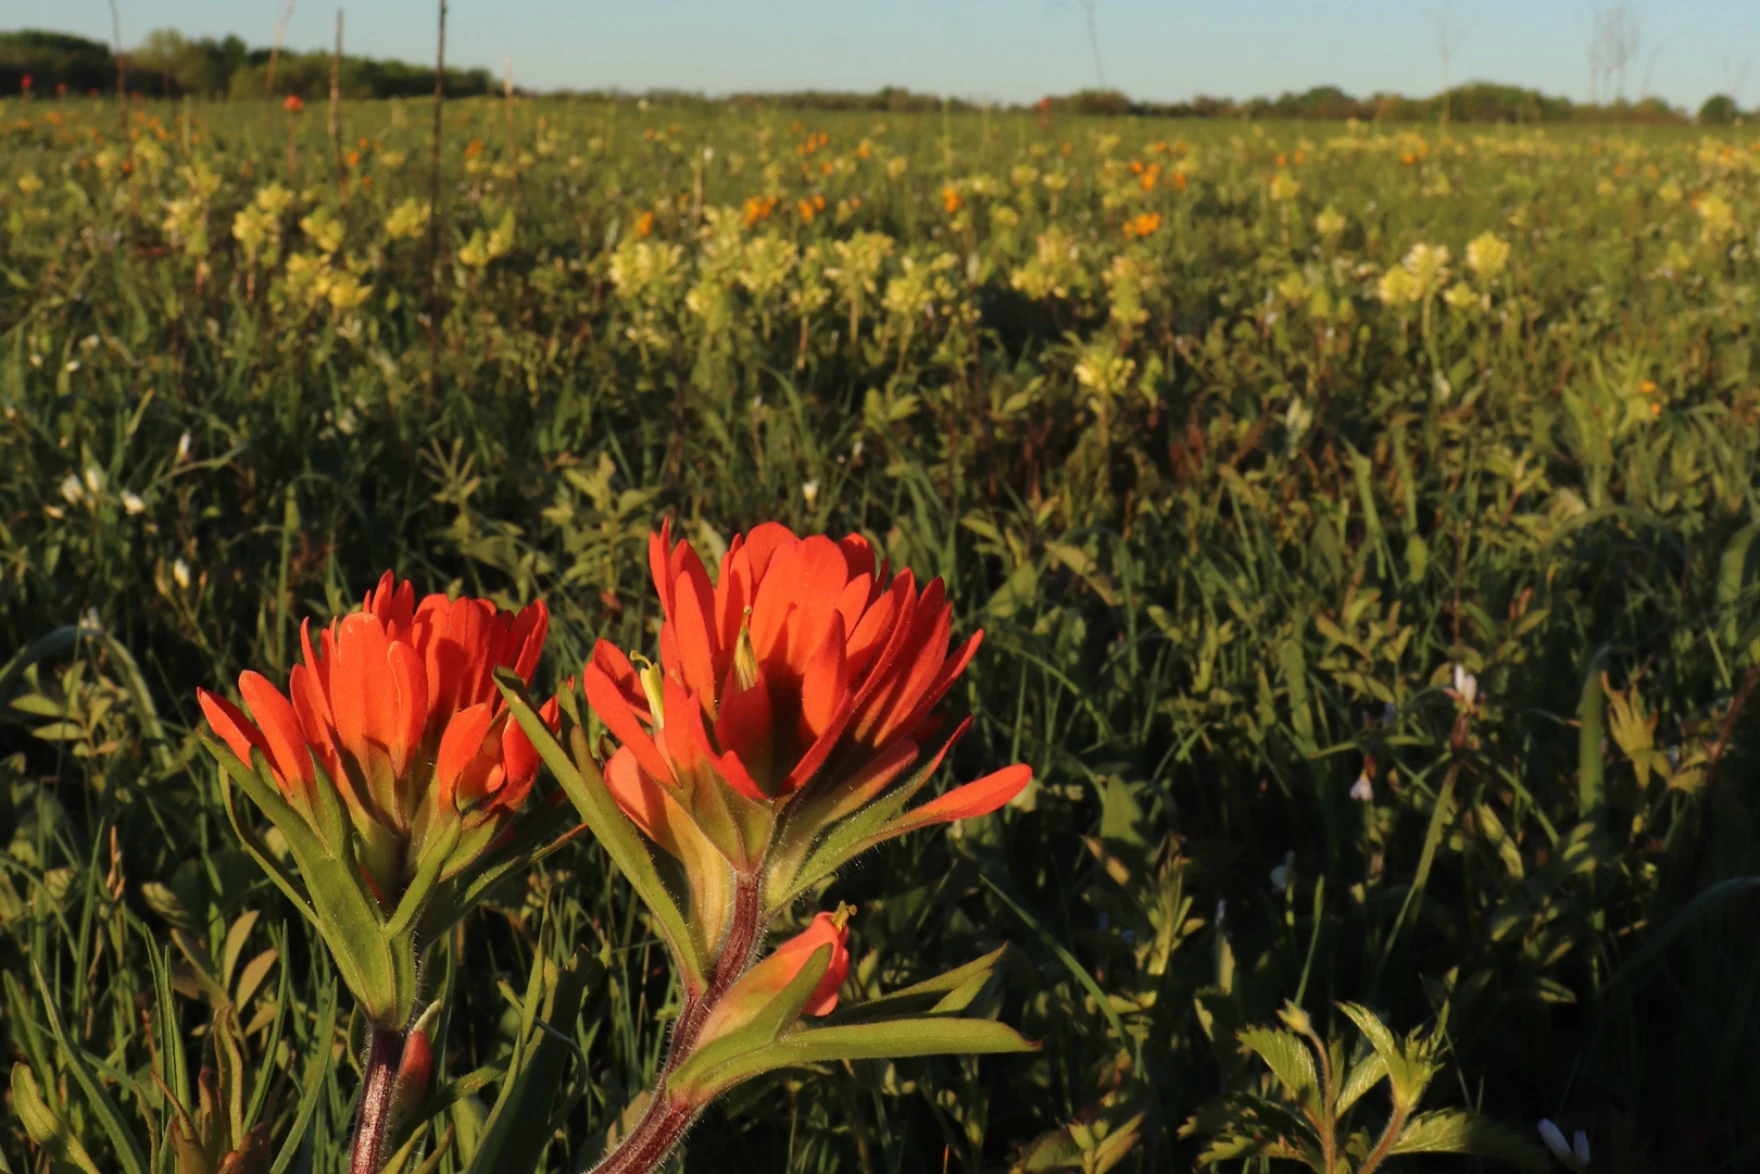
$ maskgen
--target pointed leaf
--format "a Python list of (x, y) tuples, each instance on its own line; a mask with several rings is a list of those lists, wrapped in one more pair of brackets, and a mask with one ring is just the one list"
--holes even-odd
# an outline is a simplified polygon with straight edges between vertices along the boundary
[[(675, 1070), (667, 1085), (669, 1094), (692, 1100), (698, 1083), (713, 1087), (718, 1069), (775, 1042), (780, 1034), (799, 1020), (802, 1010), (829, 966), (833, 953), (831, 945), (819, 946), (785, 986), (770, 999), (749, 1022), (728, 1034), (700, 1046)], [(714, 1093), (695, 1098), (695, 1103), (706, 1105)]]
[(1039, 1045), (1023, 1038), (1012, 1028), (994, 1021), (973, 1019), (907, 1019), (868, 1024), (834, 1026), (801, 1030), (722, 1067), (700, 1091), (715, 1095), (762, 1073), (784, 1068), (841, 1060), (915, 1057), (950, 1054), (1000, 1054), (1038, 1051)]
[(30, 1140), (52, 1158), (57, 1167), (71, 1166), (86, 1174), (100, 1174), (99, 1170), (77, 1138), (43, 1098), (38, 1084), (29, 1066), (21, 1061), (14, 1064), (11, 1074), (12, 1108)]
[(530, 704), (523, 683), (510, 668), (496, 671), (496, 682), (514, 717), (576, 807), (583, 820), (653, 914), (678, 963), (692, 985), (700, 990), (706, 970), (680, 909), (659, 874), (644, 837), (618, 805), (588, 753), (571, 758)]
[(53, 995), (39, 966), (33, 960), (32, 969), (42, 1002), (42, 1008), (52, 1034), (61, 1049), (65, 1063), (86, 1096), (99, 1123), (112, 1146), (121, 1169), (127, 1174), (146, 1174), (146, 1161), (117, 1104), (93, 1073), (86, 1054), (67, 1035)]
[(1311, 1109), (1319, 1106), (1319, 1078), (1312, 1051), (1294, 1033), (1262, 1027), (1242, 1030), (1237, 1037), (1242, 1046), (1258, 1055), (1272, 1071), (1289, 1096)]
[(292, 1127), (278, 1152), (270, 1174), (285, 1174), (299, 1155), (312, 1119), (328, 1083), (329, 1072), (334, 1063), (332, 1044), (335, 1033), (337, 1006), (336, 985), (333, 981), (326, 984), (322, 996), (316, 1029), (312, 1037), (312, 1050), (301, 1082), (303, 1088)]
[(1541, 1148), (1495, 1121), (1455, 1109), (1420, 1114), (1412, 1118), (1387, 1153), (1391, 1155), (1422, 1153), (1458, 1153), (1493, 1159), (1541, 1174), (1548, 1169), (1547, 1156)]
[(1004, 946), (988, 954), (938, 976), (881, 996), (868, 1002), (840, 1007), (830, 1020), (831, 1024), (855, 1023), (885, 1018), (915, 1017), (929, 1012), (952, 1013), (963, 1011), (990, 980), (998, 963), (1009, 947)]

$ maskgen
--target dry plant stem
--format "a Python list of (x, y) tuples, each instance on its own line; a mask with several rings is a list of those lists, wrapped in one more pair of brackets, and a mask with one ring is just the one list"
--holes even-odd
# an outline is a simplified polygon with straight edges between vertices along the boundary
[(266, 70), (265, 106), (266, 118), (272, 118), (273, 102), (273, 86), (280, 47), (283, 41), (294, 4), (294, 0), (287, 0), (283, 10), (280, 22), (277, 26)]
[(343, 45), (344, 14), (342, 8), (337, 9), (336, 39), (331, 66), (329, 97), (329, 130), (332, 141), (337, 187), (346, 213), (349, 201), (346, 171), (344, 167), (340, 109), (340, 67)]
[(693, 1052), (709, 1013), (749, 966), (762, 943), (763, 929), (760, 877), (742, 875), (737, 879), (733, 920), (706, 989), (699, 993), (687, 993), (647, 1111), (620, 1143), (593, 1169), (592, 1174), (649, 1174), (670, 1154), (705, 1106), (673, 1101), (667, 1094), (666, 1077)]
[(349, 1170), (351, 1174), (379, 1174), (384, 1161), (395, 1080), (404, 1043), (404, 1033), (398, 1029), (372, 1028), (365, 1068), (359, 1113)]
[(438, 0), (438, 33), (435, 80), (433, 136), (432, 140), (429, 215), (429, 283), (427, 305), (430, 352), (429, 399), (437, 398), (439, 346), (438, 299), (438, 274), (440, 239), (440, 157), (442, 142), (443, 81), (447, 0)]

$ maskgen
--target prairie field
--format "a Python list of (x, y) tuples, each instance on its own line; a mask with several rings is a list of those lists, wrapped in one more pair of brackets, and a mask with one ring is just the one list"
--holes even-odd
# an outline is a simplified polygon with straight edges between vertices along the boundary
[[(863, 534), (892, 566), (944, 581), (956, 638), (984, 635), (947, 708), (973, 721), (927, 793), (1023, 762), (1034, 780), (1002, 810), (880, 845), (797, 902), (779, 932), (848, 902), (851, 1006), (1007, 947), (965, 1014), (1004, 1021), (1040, 1047), (1030, 1054), (823, 1061), (745, 1083), (690, 1130), (681, 1169), (819, 1172), (1280, 1170), (1303, 1158), (1303, 1081), (1373, 1044), (1428, 1049), (1436, 1068), (1418, 1106), (1383, 1087), (1340, 1105), (1339, 1169), (1564, 1169), (1535, 1126), (1582, 1132), (1597, 1173), (1760, 1169), (1760, 344), (1760, 141), (1753, 130), (1083, 119), (1025, 111), (858, 114), (731, 105), (483, 99), (424, 101), (282, 104), (13, 99), (0, 106), (0, 1045), (11, 1076), (0, 1117), (0, 1171), (344, 1171), (361, 1075), (362, 1019), (316, 934), (234, 835), (195, 695), (256, 669), (280, 686), (301, 653), (301, 626), (350, 610), (389, 567), (426, 589), (551, 610), (534, 696), (572, 688), (598, 641), (651, 648), (660, 627), (647, 544), (664, 519), (714, 567), (736, 534), (776, 520), (800, 533)], [(511, 1143), (541, 1170), (585, 1170), (662, 1062), (680, 996), (656, 925), (595, 836), (580, 836), (489, 895), (436, 946), (421, 981), (439, 1005), (435, 1082), (409, 1169), (473, 1170)], [(1370, 1156), (1392, 1106), (1433, 1133)]]

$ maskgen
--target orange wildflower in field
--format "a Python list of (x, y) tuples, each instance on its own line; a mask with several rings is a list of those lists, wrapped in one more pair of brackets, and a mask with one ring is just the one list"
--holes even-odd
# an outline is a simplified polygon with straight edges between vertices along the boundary
[(942, 189), (941, 198), (945, 212), (950, 215), (957, 213), (964, 206), (964, 199), (960, 192), (953, 186), (947, 186)]
[(654, 229), (656, 221), (655, 213), (650, 210), (642, 213), (635, 222), (634, 231), (637, 237), (644, 238), (650, 236)]
[[(463, 815), (468, 828), (491, 834), (521, 807), (538, 772), (538, 756), (508, 712), (492, 677), (495, 669), (507, 665), (529, 684), (547, 635), (548, 612), (542, 601), (510, 614), (488, 600), (431, 594), (417, 602), (413, 585), (387, 572), (358, 609), (332, 622), (313, 644), (309, 621), (301, 628), (302, 661), (293, 667), (285, 695), (256, 671), (242, 673), (237, 687), (251, 714), (206, 689), (197, 691), (201, 707), (215, 733), (246, 766), (259, 751), (284, 798), (316, 827), (331, 794), (340, 797), (361, 844), (359, 860), (382, 900), (400, 892), (425, 842)], [(554, 720), (554, 701), (545, 718)]]
[[(586, 699), (620, 744), (604, 768), (606, 783), (627, 814), (654, 842), (682, 857), (697, 839), (684, 824), (716, 824), (730, 809), (754, 814), (733, 821), (767, 840), (765, 824), (790, 803), (791, 819), (815, 828), (846, 817), (877, 800), (918, 758), (943, 722), (934, 710), (976, 653), (982, 633), (951, 645), (951, 607), (939, 578), (920, 590), (908, 568), (892, 577), (864, 538), (799, 537), (778, 523), (767, 523), (731, 543), (715, 583), (688, 542), (672, 543), (669, 525), (650, 538), (649, 562), (663, 610), (658, 664), (638, 672), (624, 652), (601, 640), (583, 674)], [(913, 828), (991, 813), (1012, 799), (1031, 779), (1028, 766), (1005, 768), (895, 818), (887, 838)], [(731, 861), (742, 870), (755, 866), (764, 849), (742, 829), (739, 846), (705, 826), (722, 851), (751, 858)], [(963, 723), (930, 759), (923, 780), (967, 727)]]
[(1124, 232), (1127, 237), (1142, 237), (1150, 235), (1159, 228), (1161, 221), (1161, 215), (1157, 212), (1145, 212), (1127, 220), (1124, 226)]
[(302, 98), (295, 94), (290, 94), (285, 99), (283, 105), (285, 110), (291, 114), (297, 114), (303, 111), (305, 104)]
[(744, 202), (742, 208), (742, 226), (749, 230), (759, 222), (770, 218), (778, 202), (777, 197), (748, 197)]

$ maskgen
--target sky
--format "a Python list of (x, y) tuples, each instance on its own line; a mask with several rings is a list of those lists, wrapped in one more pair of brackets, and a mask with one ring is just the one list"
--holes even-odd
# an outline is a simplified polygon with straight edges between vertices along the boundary
[[(815, 88), (870, 91), (887, 84), (971, 99), (1022, 102), (1104, 83), (1142, 100), (1180, 100), (1200, 93), (1241, 98), (1331, 83), (1360, 96), (1379, 90), (1428, 95), (1444, 85), (1437, 25), (1447, 25), (1454, 48), (1448, 81), (1480, 79), (1523, 85), (1585, 101), (1590, 95), (1589, 43), (1594, 11), (1623, 7), (1608, 0), (1088, 0), (625, 0), (450, 0), (447, 48), (448, 63), (501, 70), (509, 57), (517, 84), (530, 88), (680, 88), (711, 93)], [(1624, 5), (1640, 32), (1625, 88), (1635, 98), (1647, 76), (1649, 92), (1692, 111), (1710, 94), (1731, 91), (1745, 108), (1760, 102), (1760, 0), (1638, 0)], [(117, 0), (125, 46), (169, 26), (192, 36), (237, 34), (253, 45), (269, 44), (285, 0)], [(422, 62), (433, 58), (437, 6), (433, 0), (357, 0), (346, 8), (346, 51)], [(112, 27), (108, 0), (0, 0), (0, 29), (49, 28), (109, 41)], [(290, 48), (328, 47), (333, 40), (336, 4), (296, 0), (285, 43)], [(1099, 45), (1097, 64), (1085, 15), (1090, 6)]]

